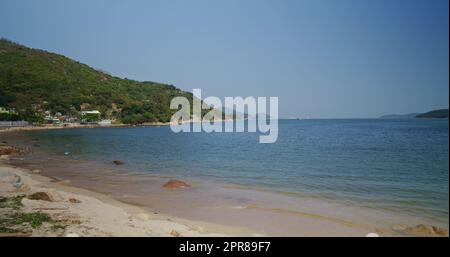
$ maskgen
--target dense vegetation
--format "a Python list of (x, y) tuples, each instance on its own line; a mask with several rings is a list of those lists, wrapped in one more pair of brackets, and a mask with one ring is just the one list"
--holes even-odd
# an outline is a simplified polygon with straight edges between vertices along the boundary
[(4, 39), (0, 39), (0, 107), (14, 108), (20, 117), (29, 120), (42, 120), (42, 113), (49, 111), (53, 113), (59, 112), (63, 115), (79, 116), (81, 110), (99, 110), (103, 118), (118, 119), (125, 123), (134, 124), (149, 122), (167, 122), (176, 110), (170, 110), (170, 100), (176, 96), (185, 96), (192, 102), (192, 93), (185, 92), (171, 85), (152, 82), (139, 82), (134, 80), (118, 78), (70, 59), (64, 56), (37, 49), (31, 49)]
[(447, 109), (441, 109), (439, 110), (434, 110), (426, 113), (420, 114), (415, 117), (419, 118), (449, 118), (449, 110)]
[(17, 114), (7, 113), (0, 113), (0, 121), (17, 121), (22, 120), (22, 117), (21, 116)]

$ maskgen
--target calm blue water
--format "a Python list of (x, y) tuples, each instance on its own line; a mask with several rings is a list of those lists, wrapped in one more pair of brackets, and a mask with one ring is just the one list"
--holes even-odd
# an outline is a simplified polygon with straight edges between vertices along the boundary
[(32, 137), (38, 137), (42, 148), (59, 154), (70, 150), (72, 158), (94, 161), (110, 165), (112, 160), (118, 159), (127, 162), (123, 168), (184, 178), (197, 178), (266, 188), (275, 191), (297, 194), (303, 196), (334, 199), (371, 208), (403, 212), (436, 220), (448, 220), (449, 200), (449, 136), (448, 120), (281, 120), (279, 124), (279, 138), (275, 144), (259, 144), (257, 133), (173, 133), (168, 126), (156, 127), (53, 130), (26, 133)]

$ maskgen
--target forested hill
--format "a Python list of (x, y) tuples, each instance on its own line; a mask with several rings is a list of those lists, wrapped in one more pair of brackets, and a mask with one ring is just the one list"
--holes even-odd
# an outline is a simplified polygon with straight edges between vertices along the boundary
[(425, 113), (420, 114), (415, 117), (419, 118), (449, 118), (449, 110), (447, 109), (438, 109), (440, 110), (435, 110)]
[(437, 109), (439, 110), (434, 110), (424, 113), (420, 113), (400, 114), (394, 114), (386, 115), (379, 117), (382, 119), (406, 119), (425, 118), (437, 118), (444, 119), (449, 117), (449, 110), (447, 109)]
[(32, 49), (4, 39), (0, 39), (0, 107), (15, 109), (21, 117), (26, 118), (37, 114), (42, 115), (46, 110), (54, 113), (59, 112), (64, 115), (77, 116), (83, 110), (99, 110), (104, 118), (115, 118), (125, 123), (141, 123), (145, 122), (168, 121), (175, 110), (170, 110), (170, 101), (175, 96), (184, 96), (191, 100), (192, 94), (181, 90), (171, 85), (152, 82), (140, 82), (116, 77), (90, 67), (61, 55), (52, 53), (42, 50)]

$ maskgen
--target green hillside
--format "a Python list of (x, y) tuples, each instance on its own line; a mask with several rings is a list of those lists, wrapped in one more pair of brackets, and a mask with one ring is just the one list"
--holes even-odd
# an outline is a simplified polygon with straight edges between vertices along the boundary
[(449, 118), (449, 110), (447, 109), (441, 109), (439, 110), (434, 110), (426, 113), (420, 114), (415, 117), (419, 118)]
[(104, 118), (118, 119), (124, 123), (167, 122), (175, 110), (169, 109), (171, 99), (175, 96), (184, 96), (191, 100), (193, 94), (179, 90), (175, 86), (151, 82), (141, 82), (115, 77), (63, 56), (42, 50), (32, 49), (4, 39), (0, 39), (0, 107), (13, 108), (17, 111), (21, 118), (32, 120), (37, 115), (41, 115), (46, 111), (59, 112), (64, 115), (77, 116), (83, 110), (99, 110)]

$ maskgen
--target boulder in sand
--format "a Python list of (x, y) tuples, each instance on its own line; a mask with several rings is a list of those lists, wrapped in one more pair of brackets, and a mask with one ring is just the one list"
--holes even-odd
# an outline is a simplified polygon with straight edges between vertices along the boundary
[(122, 165), (125, 163), (119, 160), (115, 160), (112, 162), (116, 165)]
[(180, 237), (180, 233), (178, 231), (174, 230), (173, 229), (170, 233), (171, 236), (176, 237)]
[(74, 203), (81, 203), (81, 201), (77, 199), (73, 198), (71, 198), (70, 197), (69, 202)]
[(448, 236), (448, 230), (439, 227), (421, 224), (418, 225), (413, 227), (409, 227), (403, 230), (403, 233), (410, 235), (419, 236)]
[(18, 147), (9, 145), (0, 145), (0, 155), (16, 155), (20, 154), (20, 149)]
[(178, 180), (170, 180), (162, 186), (166, 187), (164, 188), (170, 189), (174, 189), (185, 188), (190, 187), (190, 185), (182, 181)]
[(53, 201), (53, 198), (48, 193), (44, 192), (37, 192), (32, 194), (26, 197), (29, 199), (32, 200), (41, 200), (51, 202)]

